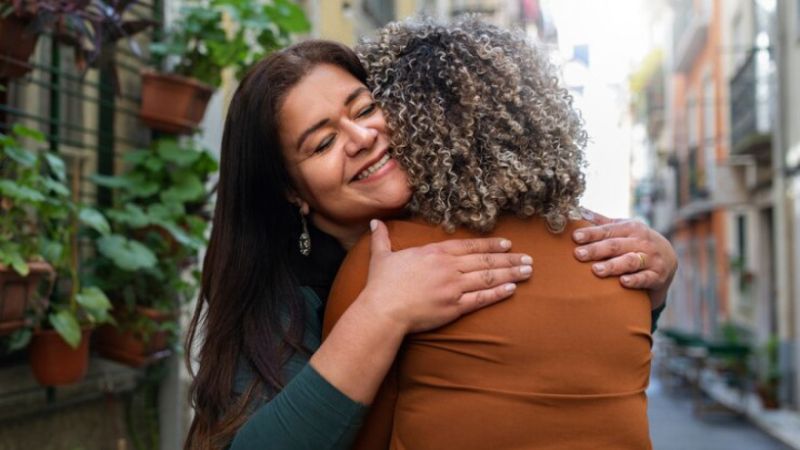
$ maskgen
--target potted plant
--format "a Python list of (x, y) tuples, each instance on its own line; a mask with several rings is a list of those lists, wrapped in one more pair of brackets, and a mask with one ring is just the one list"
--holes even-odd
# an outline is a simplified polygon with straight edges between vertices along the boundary
[(46, 153), (42, 173), (46, 175), (48, 180), (41, 193), (44, 198), (36, 212), (40, 225), (41, 253), (53, 266), (58, 277), (58, 281), (51, 297), (37, 304), (32, 336), (29, 347), (29, 360), (34, 376), (41, 385), (55, 386), (73, 383), (83, 377), (88, 366), (88, 337), (93, 327), (112, 320), (109, 313), (111, 305), (104, 293), (96, 286), (81, 280), (80, 241), (86, 239), (92, 244), (100, 236), (111, 236), (109, 223), (101, 213), (78, 202), (78, 175), (72, 177), (73, 189), (67, 187), (66, 165), (56, 154)]
[(42, 165), (52, 156), (31, 151), (22, 146), (21, 139), (26, 137), (34, 141), (41, 141), (44, 136), (33, 130), (15, 124), (10, 134), (0, 134), (0, 336), (8, 335), (26, 326), (25, 312), (35, 295), (45, 293), (53, 283), (53, 267), (42, 258), (40, 250), (40, 240), (41, 225), (36, 214), (44, 205), (46, 198), (42, 193), (53, 180), (42, 174)]
[[(125, 37), (129, 37), (154, 25), (154, 21), (146, 19), (124, 19), (126, 12), (135, 4), (137, 0), (118, 0), (108, 3), (101, 0), (13, 0), (0, 3), (0, 78), (16, 78), (28, 72), (32, 66), (26, 62), (34, 50), (39, 36), (43, 33), (52, 34), (56, 41), (73, 49), (77, 66), (82, 71), (89, 67), (111, 67), (115, 87), (118, 86), (113, 54), (116, 41)], [(139, 54), (138, 48), (132, 40), (131, 47), (135, 54)]]
[(31, 70), (32, 66), (27, 62), (35, 50), (39, 35), (31, 29), (31, 17), (16, 12), (14, 6), (9, 3), (0, 3), (0, 79), (12, 79), (21, 77)]
[(756, 385), (756, 391), (760, 398), (764, 409), (776, 409), (780, 406), (778, 395), (781, 377), (779, 363), (779, 340), (776, 335), (772, 335), (760, 349), (759, 354), (759, 361), (760, 369), (759, 378)]
[[(174, 134), (190, 133), (196, 130), (204, 115), (207, 104), (214, 91), (222, 83), (222, 71), (226, 68), (233, 68), (237, 77), (241, 76), (247, 68), (275, 49), (287, 44), (292, 34), (308, 32), (309, 24), (301, 8), (288, 0), (274, 0), (268, 4), (230, 0), (213, 0), (209, 2), (197, 2), (182, 8), (180, 17), (168, 31), (163, 34), (164, 38), (151, 44), (150, 50), (167, 72), (145, 71), (142, 75), (142, 101), (140, 116), (143, 121), (156, 130)], [(234, 25), (226, 28), (224, 14)]]
[(190, 143), (181, 144), (174, 140), (166, 139), (155, 142), (151, 149), (129, 153), (124, 157), (129, 166), (122, 175), (111, 177), (95, 175), (94, 182), (115, 191), (115, 205), (106, 212), (115, 231), (128, 236), (155, 256), (154, 264), (131, 267), (125, 253), (111, 244), (99, 247), (101, 255), (95, 261), (93, 272), (98, 282), (111, 296), (115, 304), (116, 326), (105, 326), (98, 330), (95, 347), (103, 356), (135, 366), (145, 365), (168, 354), (170, 338), (174, 337), (179, 306), (183, 300), (193, 297), (196, 280), (187, 279), (185, 275), (196, 275), (196, 254), (204, 244), (208, 219), (203, 208), (210, 195), (205, 186), (209, 176), (217, 170), (217, 163), (210, 153)]

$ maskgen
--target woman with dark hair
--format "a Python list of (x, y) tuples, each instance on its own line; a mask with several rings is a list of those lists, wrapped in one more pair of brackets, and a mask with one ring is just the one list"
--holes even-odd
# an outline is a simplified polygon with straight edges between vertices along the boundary
[[(539, 262), (536, 277), (520, 285), (511, 299), (437, 329), (408, 336), (363, 428), (355, 449), (565, 449), (650, 449), (645, 390), (649, 379), (653, 323), (651, 303), (643, 291), (629, 290), (612, 281), (594, 277), (569, 254), (573, 246), (569, 233), (589, 224), (580, 218), (579, 199), (584, 190), (583, 151), (588, 138), (567, 90), (560, 85), (547, 56), (527, 42), (524, 33), (507, 31), (468, 17), (445, 25), (427, 21), (394, 22), (380, 31), (377, 38), (358, 47), (376, 100), (387, 115), (396, 160), (404, 167), (413, 191), (408, 208), (415, 220), (394, 220), (388, 223), (394, 250), (423, 245), (443, 239), (504, 235)], [(363, 238), (349, 251), (330, 293), (323, 336), (362, 288), (369, 268), (370, 242)]]
[[(518, 283), (530, 277), (532, 260), (526, 255), (508, 252), (511, 242), (500, 238), (454, 240), (393, 252), (384, 224), (372, 221), (373, 250), (368, 282), (325, 341), (320, 345), (322, 313), (332, 280), (346, 252), (370, 226), (370, 219), (402, 215), (411, 194), (406, 174), (390, 154), (390, 135), (382, 114), (366, 88), (366, 74), (356, 55), (343, 45), (322, 41), (308, 41), (277, 52), (258, 64), (242, 81), (229, 108), (223, 139), (219, 187), (210, 244), (204, 263), (201, 293), (187, 340), (187, 359), (196, 344), (199, 364), (191, 392), (195, 415), (186, 444), (186, 449), (253, 448), (349, 449), (365, 413), (406, 334), (435, 328), (476, 309), (509, 297)], [(653, 261), (672, 250), (656, 236), (633, 233), (624, 222), (585, 229), (586, 244), (612, 235), (635, 242), (634, 249)], [(583, 247), (590, 251), (586, 260), (599, 260), (608, 267), (605, 276), (633, 272), (633, 277), (643, 277), (636, 268), (624, 267), (623, 254), (599, 242)], [(634, 282), (656, 293), (665, 290), (668, 282), (660, 278)], [(657, 273), (670, 275), (674, 268), (666, 264)]]

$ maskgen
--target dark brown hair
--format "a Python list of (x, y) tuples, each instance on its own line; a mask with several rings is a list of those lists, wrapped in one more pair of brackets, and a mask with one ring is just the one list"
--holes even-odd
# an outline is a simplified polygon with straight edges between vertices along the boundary
[[(295, 251), (300, 230), (298, 210), (286, 200), (291, 184), (279, 143), (278, 113), (286, 95), (311, 69), (320, 64), (332, 64), (342, 68), (361, 81), (366, 83), (366, 73), (351, 49), (332, 41), (310, 40), (274, 53), (259, 63), (244, 77), (233, 98), (226, 119), (222, 143), (219, 184), (210, 240), (203, 267), (201, 289), (186, 341), (186, 358), (191, 373), (192, 348), (196, 347), (199, 366), (192, 383), (190, 394), (195, 413), (185, 445), (186, 449), (222, 449), (229, 445), (236, 432), (247, 419), (252, 405), (280, 391), (284, 384), (280, 369), (292, 354), (302, 350), (304, 306), (288, 266), (289, 251)], [(232, 391), (238, 364), (246, 364), (257, 379), (243, 395), (237, 395)]]

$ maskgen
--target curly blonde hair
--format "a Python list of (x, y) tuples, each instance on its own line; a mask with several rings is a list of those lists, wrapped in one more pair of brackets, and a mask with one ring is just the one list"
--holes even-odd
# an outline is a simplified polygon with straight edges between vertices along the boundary
[(563, 231), (568, 219), (576, 216), (579, 199), (585, 188), (583, 149), (588, 141), (581, 117), (573, 108), (571, 94), (559, 85), (555, 70), (542, 51), (529, 44), (522, 32), (504, 30), (470, 16), (447, 24), (439, 24), (429, 19), (414, 19), (392, 23), (379, 30), (376, 39), (362, 41), (356, 49), (368, 73), (368, 83), (377, 102), (387, 113), (387, 121), (392, 133), (392, 154), (407, 171), (414, 193), (409, 205), (409, 211), (451, 231), (459, 225), (484, 232), (493, 228), (500, 214), (511, 211), (521, 217), (542, 216), (553, 233)]

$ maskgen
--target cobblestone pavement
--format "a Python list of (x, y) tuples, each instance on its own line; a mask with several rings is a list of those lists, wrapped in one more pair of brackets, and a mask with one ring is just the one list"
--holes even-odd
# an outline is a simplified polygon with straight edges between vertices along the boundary
[(701, 418), (693, 414), (691, 392), (682, 388), (666, 388), (655, 376), (651, 381), (648, 393), (650, 429), (654, 450), (792, 450), (764, 433), (745, 419), (726, 412), (705, 413)]

